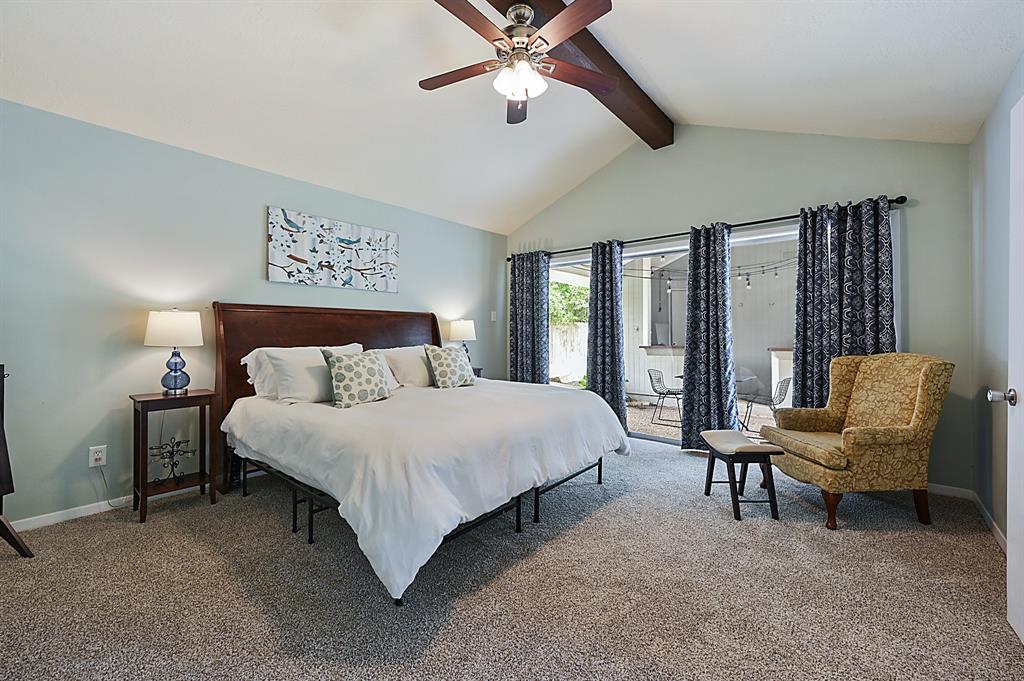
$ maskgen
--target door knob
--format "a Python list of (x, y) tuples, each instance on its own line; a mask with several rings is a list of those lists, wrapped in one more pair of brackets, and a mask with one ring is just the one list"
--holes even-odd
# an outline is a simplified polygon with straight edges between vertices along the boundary
[(1004, 392), (991, 390), (987, 391), (987, 398), (989, 402), (1007, 402), (1009, 406), (1016, 406), (1018, 397), (1016, 389), (1011, 388)]

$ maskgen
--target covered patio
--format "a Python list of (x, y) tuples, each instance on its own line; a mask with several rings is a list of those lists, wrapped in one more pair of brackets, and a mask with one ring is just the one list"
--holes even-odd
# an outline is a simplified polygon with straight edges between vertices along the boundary
[[(678, 441), (680, 437), (680, 427), (676, 424), (650, 423), (656, 407), (653, 403), (632, 400), (627, 403), (627, 416), (628, 428), (631, 433), (638, 433)], [(769, 407), (763, 404), (753, 403), (748, 425), (750, 432), (745, 433), (751, 437), (760, 431), (761, 425), (774, 425), (775, 421)], [(667, 400), (662, 415), (664, 419), (678, 419), (678, 412), (674, 400)], [(744, 416), (747, 406), (747, 401), (740, 399), (739, 404), (740, 417)]]

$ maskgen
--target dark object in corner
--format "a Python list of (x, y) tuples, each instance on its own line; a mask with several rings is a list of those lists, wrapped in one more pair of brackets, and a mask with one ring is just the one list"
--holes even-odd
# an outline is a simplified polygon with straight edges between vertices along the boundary
[(7, 375), (4, 371), (4, 365), (0, 363), (0, 536), (18, 552), (23, 558), (32, 558), (33, 554), (24, 541), (3, 514), (3, 497), (14, 492), (14, 487), (9, 455), (4, 428), (4, 381)]

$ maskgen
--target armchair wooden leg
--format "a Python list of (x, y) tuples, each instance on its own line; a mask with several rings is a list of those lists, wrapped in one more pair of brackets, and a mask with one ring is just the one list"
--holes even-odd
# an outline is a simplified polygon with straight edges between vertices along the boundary
[(0, 514), (0, 537), (9, 544), (24, 558), (32, 558), (33, 554), (25, 542), (4, 515)]
[(914, 489), (913, 494), (915, 507), (918, 519), (921, 524), (927, 525), (931, 524), (928, 500), (928, 494), (927, 489)]
[(832, 493), (821, 489), (821, 494), (826, 505), (827, 515), (826, 527), (831, 530), (837, 529), (836, 514), (836, 510), (843, 497), (842, 493)]

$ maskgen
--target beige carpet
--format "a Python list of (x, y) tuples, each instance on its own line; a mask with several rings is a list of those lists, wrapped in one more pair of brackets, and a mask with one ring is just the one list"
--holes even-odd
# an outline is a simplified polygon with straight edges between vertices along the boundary
[(782, 522), (768, 520), (766, 506), (746, 506), (743, 522), (733, 522), (724, 485), (709, 499), (701, 495), (704, 459), (655, 443), (636, 441), (633, 458), (609, 457), (603, 488), (588, 474), (546, 496), (546, 522), (515, 535), (509, 515), (442, 547), (407, 593), (407, 606), (395, 608), (357, 549), (350, 529), (336, 516), (320, 515), (319, 542), (311, 547), (289, 532), (288, 493), (273, 480), (259, 478), (247, 500), (233, 494), (212, 508), (191, 494), (154, 503), (143, 527), (126, 511), (116, 511), (26, 533), (37, 559), (21, 560), (0, 546), (0, 678), (125, 679), (511, 678), (842, 679), (1024, 679), (1024, 649), (1005, 621), (1005, 559), (970, 502), (933, 497), (933, 526), (917, 525), (908, 495), (849, 495), (841, 507), (840, 532), (825, 531), (817, 492), (782, 477), (779, 486)]

